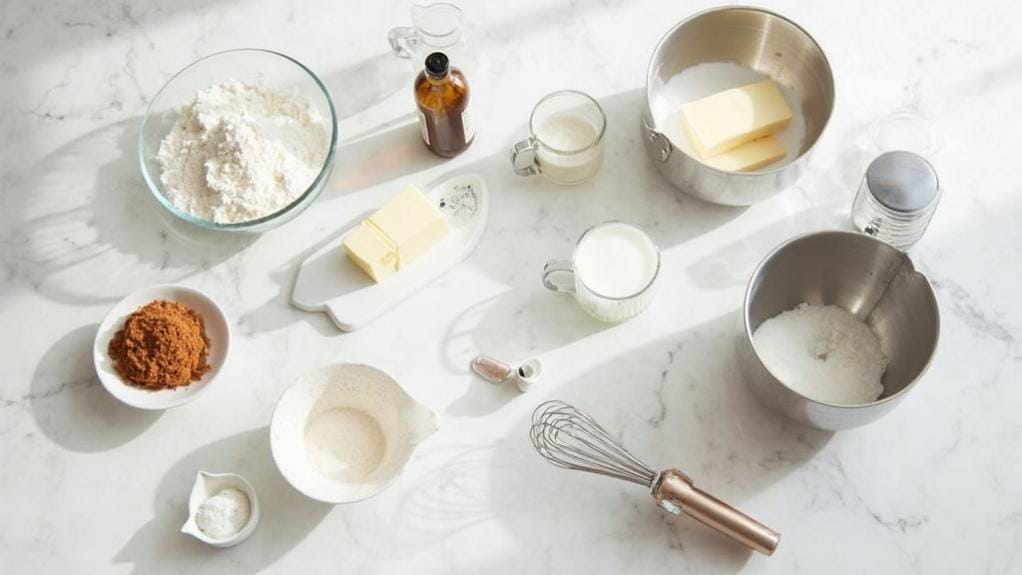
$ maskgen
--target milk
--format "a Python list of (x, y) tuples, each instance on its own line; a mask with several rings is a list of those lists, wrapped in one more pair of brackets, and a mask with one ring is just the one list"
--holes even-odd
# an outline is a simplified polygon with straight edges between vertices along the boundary
[[(575, 184), (587, 180), (597, 172), (602, 162), (603, 152), (599, 133), (590, 121), (580, 114), (568, 111), (556, 113), (545, 119), (538, 127), (535, 135), (539, 143), (537, 151), (537, 159), (542, 175), (556, 183), (563, 184)], [(595, 146), (587, 148), (596, 142)]]
[(612, 222), (598, 227), (586, 234), (576, 249), (574, 256), (574, 268), (579, 280), (589, 289), (598, 295), (611, 298), (622, 298), (634, 295), (645, 289), (656, 276), (659, 260), (657, 248), (643, 232), (627, 224)]

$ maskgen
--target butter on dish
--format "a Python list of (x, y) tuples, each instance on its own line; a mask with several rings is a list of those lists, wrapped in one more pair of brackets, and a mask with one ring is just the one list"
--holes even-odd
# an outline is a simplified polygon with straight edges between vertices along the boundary
[(360, 224), (344, 238), (343, 243), (348, 257), (375, 281), (379, 282), (394, 274), (423, 255), (449, 233), (449, 228), (444, 217), (415, 185), (409, 185), (389, 202)]

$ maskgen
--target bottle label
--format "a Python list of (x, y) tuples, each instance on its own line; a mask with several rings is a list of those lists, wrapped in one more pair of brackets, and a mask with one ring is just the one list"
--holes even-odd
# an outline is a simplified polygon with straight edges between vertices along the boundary
[(419, 124), (422, 138), (427, 146), (431, 145), (429, 137), (427, 124), (425, 114), (420, 110), (418, 110)]
[(463, 130), (464, 141), (467, 143), (473, 139), (475, 133), (475, 129), (471, 101), (463, 111), (461, 115)]

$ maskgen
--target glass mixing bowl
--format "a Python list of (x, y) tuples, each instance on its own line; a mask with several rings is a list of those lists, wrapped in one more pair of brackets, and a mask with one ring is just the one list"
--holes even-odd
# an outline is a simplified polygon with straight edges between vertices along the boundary
[[(299, 62), (283, 54), (263, 49), (235, 49), (209, 55), (191, 64), (172, 77), (161, 89), (150, 104), (142, 122), (139, 138), (139, 158), (142, 174), (149, 189), (160, 204), (177, 219), (207, 230), (235, 232), (262, 232), (286, 223), (298, 215), (312, 203), (324, 188), (333, 167), (338, 136), (336, 112), (327, 89), (316, 75)], [(276, 88), (293, 89), (307, 100), (329, 124), (331, 134), (328, 152), (317, 176), (302, 194), (282, 209), (257, 219), (236, 223), (219, 223), (194, 216), (176, 207), (166, 196), (160, 178), (161, 168), (156, 156), (162, 139), (170, 131), (178, 117), (180, 109), (199, 91), (230, 79)]]

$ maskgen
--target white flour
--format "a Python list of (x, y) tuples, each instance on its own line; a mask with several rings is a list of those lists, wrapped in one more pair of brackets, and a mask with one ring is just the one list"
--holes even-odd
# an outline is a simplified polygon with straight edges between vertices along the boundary
[(815, 400), (842, 405), (861, 405), (876, 400), (883, 391), (882, 378), (888, 363), (877, 334), (865, 323), (841, 307), (802, 304), (792, 310), (786, 311), (763, 322), (756, 330), (753, 337), (757, 352), (765, 365), (774, 375), (790, 387)]
[(157, 157), (163, 170), (160, 177), (167, 198), (178, 208), (196, 217), (220, 223), (239, 223), (269, 215), (285, 207), (301, 195), (313, 181), (322, 167), (329, 145), (330, 132), (317, 110), (297, 93), (229, 80), (199, 92), (183, 107), (173, 129), (163, 138)]

